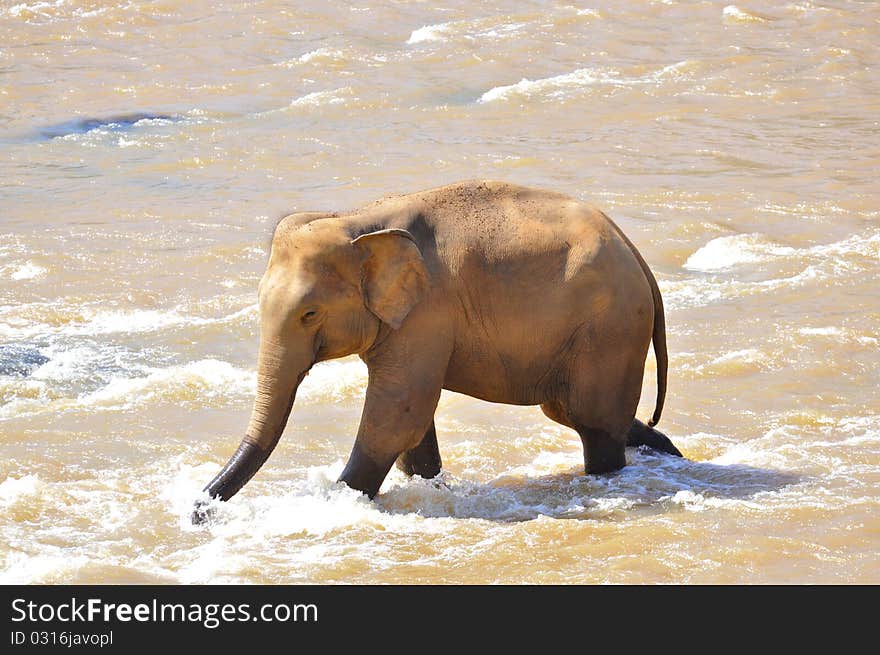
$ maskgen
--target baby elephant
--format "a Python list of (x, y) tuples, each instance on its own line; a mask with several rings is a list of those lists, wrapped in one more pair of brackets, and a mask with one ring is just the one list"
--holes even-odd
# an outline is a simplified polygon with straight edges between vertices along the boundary
[[(587, 204), (561, 194), (492, 181), (458, 183), (409, 195), (387, 197), (351, 213), (298, 213), (285, 217), (275, 229), (267, 269), (259, 285), (261, 325), (257, 392), (251, 419), (240, 448), (205, 489), (211, 497), (228, 500), (256, 473), (275, 447), (284, 429), (300, 382), (315, 363), (358, 353), (370, 372), (363, 413), (355, 443), (340, 480), (373, 498), (395, 460), (404, 472), (430, 478), (442, 467), (433, 419), (442, 388), (493, 402), (539, 406), (550, 419), (576, 430), (582, 440), (587, 473), (604, 473), (624, 467), (626, 445), (646, 445), (679, 456), (676, 446), (652, 427), (660, 418), (666, 387), (667, 360), (663, 304), (654, 276), (632, 243), (606, 215)], [(647, 352), (652, 338), (657, 360), (657, 402), (648, 426), (635, 419)], [(192, 517), (197, 522), (205, 517), (202, 507)]]

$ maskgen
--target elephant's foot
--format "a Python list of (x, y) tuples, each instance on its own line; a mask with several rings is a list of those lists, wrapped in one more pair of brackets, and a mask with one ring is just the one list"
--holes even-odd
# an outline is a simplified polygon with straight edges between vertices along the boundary
[(627, 434), (627, 446), (639, 446), (644, 445), (656, 450), (682, 458), (682, 454), (667, 436), (635, 418)]
[(404, 473), (409, 476), (417, 475), (428, 480), (435, 477), (440, 473), (442, 465), (434, 424), (433, 422), (418, 446), (401, 454), (397, 461), (397, 467)]
[(602, 429), (586, 428), (578, 428), (584, 448), (585, 471), (589, 474), (596, 474), (607, 473), (619, 470), (626, 465), (625, 454), (625, 444), (620, 440), (614, 439), (608, 431)]
[(379, 462), (365, 452), (360, 445), (356, 442), (345, 468), (338, 480), (344, 482), (351, 488), (364, 493), (372, 499), (378, 493), (379, 489), (396, 457), (391, 458), (385, 462)]

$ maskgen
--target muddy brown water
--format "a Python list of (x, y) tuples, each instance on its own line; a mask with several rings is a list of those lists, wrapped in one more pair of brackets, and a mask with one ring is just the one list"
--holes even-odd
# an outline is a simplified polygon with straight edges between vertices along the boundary
[[(654, 583), (880, 582), (878, 493), (880, 453), (880, 207), (880, 9), (862, 2), (442, 2), (241, 2), (57, 2), (0, 2), (0, 460), (0, 580), (14, 582)], [(436, 419), (445, 470), (439, 483), (390, 476), (374, 504), (335, 483), (352, 443), (362, 404), (366, 370), (357, 358), (319, 365), (306, 380), (283, 440), (263, 471), (206, 528), (189, 525), (190, 504), (236, 446), (251, 411), (257, 339), (256, 291), (273, 222), (291, 210), (343, 210), (391, 192), (407, 192), (468, 178), (493, 178), (558, 190), (591, 201), (617, 220), (654, 269), (665, 298), (670, 356), (669, 394), (661, 426), (688, 457), (683, 461), (631, 448), (626, 469), (613, 476), (583, 476), (580, 440), (533, 409), (496, 405), (445, 392)], [(654, 403), (654, 359), (650, 356), (639, 415), (647, 418)]]

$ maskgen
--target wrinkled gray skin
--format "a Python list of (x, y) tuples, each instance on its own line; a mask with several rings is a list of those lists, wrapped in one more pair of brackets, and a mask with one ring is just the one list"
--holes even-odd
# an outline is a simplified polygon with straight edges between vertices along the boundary
[[(663, 307), (656, 281), (635, 248), (612, 221), (595, 208), (564, 195), (495, 181), (461, 183), (408, 195), (388, 197), (348, 214), (300, 213), (285, 217), (275, 229), (267, 268), (259, 287), (261, 326), (257, 393), (250, 423), (239, 449), (205, 491), (226, 501), (253, 476), (275, 447), (284, 429), (300, 382), (315, 363), (358, 353), (368, 367), (369, 379), (360, 427), (341, 480), (373, 498), (395, 460), (404, 472), (433, 478), (442, 467), (433, 420), (442, 388), (496, 403), (539, 405), (549, 418), (577, 431), (583, 443), (586, 472), (602, 474), (625, 466), (625, 445), (646, 445), (680, 456), (667, 437), (634, 418), (640, 394), (646, 356), (652, 337), (658, 364), (658, 398), (650, 427), (659, 420), (665, 395), (667, 363)], [(204, 509), (196, 508), (194, 521), (205, 518)]]

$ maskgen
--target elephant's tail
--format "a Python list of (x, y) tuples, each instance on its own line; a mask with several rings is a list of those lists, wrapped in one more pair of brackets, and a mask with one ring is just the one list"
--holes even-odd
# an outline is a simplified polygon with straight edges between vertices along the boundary
[(651, 289), (654, 305), (653, 333), (652, 338), (657, 366), (657, 394), (654, 412), (651, 418), (648, 422), (648, 426), (653, 427), (659, 422), (665, 401), (667, 381), (668, 355), (667, 351), (664, 307), (661, 294), (654, 275), (643, 258), (634, 245), (617, 225), (607, 215), (606, 218), (630, 249), (642, 268)]
[(653, 344), (657, 366), (657, 395), (654, 412), (648, 423), (649, 427), (653, 427), (659, 422), (665, 401), (667, 380), (668, 357), (666, 340), (665, 313), (662, 298), (655, 277), (637, 251), (633, 248), (640, 262), (651, 287), (654, 303)]

